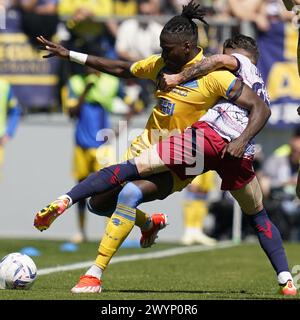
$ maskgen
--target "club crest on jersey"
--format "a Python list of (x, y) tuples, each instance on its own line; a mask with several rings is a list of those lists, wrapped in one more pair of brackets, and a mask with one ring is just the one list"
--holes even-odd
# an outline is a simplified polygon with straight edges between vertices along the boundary
[(166, 99), (162, 98), (161, 97), (158, 101), (158, 105), (161, 111), (166, 114), (172, 116), (174, 112), (175, 107), (175, 103), (172, 102)]

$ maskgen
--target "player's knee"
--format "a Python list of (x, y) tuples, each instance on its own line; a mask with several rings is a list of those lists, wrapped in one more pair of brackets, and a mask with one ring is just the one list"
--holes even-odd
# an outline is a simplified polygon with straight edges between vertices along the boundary
[(125, 205), (129, 207), (136, 207), (141, 203), (143, 198), (143, 194), (140, 188), (132, 182), (130, 182), (126, 184), (121, 191), (118, 197), (118, 203), (124, 204)]
[(262, 203), (256, 206), (244, 206), (242, 207), (241, 205), (241, 208), (244, 214), (248, 215), (246, 216), (254, 215), (262, 211), (263, 209), (264, 208)]
[(109, 208), (111, 209), (104, 210), (100, 208), (97, 206), (97, 202), (95, 202), (93, 198), (90, 198), (87, 202), (87, 207), (89, 211), (99, 216), (107, 217), (111, 217), (111, 216), (115, 210), (115, 207)]
[(255, 176), (253, 180), (252, 180), (240, 189), (232, 191), (231, 192), (232, 196), (236, 199), (243, 212), (247, 215), (254, 215), (263, 210), (263, 197), (262, 192), (260, 186), (256, 177)]

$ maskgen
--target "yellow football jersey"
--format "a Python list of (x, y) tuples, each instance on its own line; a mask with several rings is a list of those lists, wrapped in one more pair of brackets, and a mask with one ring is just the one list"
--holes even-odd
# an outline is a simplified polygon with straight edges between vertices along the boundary
[[(147, 122), (145, 129), (142, 134), (133, 141), (131, 147), (133, 156), (138, 155), (140, 151), (159, 141), (162, 137), (166, 137), (177, 132), (181, 132), (199, 119), (210, 107), (214, 106), (221, 97), (226, 97), (237, 78), (230, 71), (218, 70), (207, 75), (187, 82), (177, 86), (170, 91), (166, 92), (158, 90), (155, 93), (157, 102)], [(135, 63), (131, 67), (132, 74), (139, 78), (149, 79), (156, 82), (159, 73), (164, 71), (165, 63), (160, 55), (154, 55)], [(201, 48), (199, 54), (185, 65), (184, 68), (190, 67), (195, 61), (200, 61), (203, 57), (203, 52)]]

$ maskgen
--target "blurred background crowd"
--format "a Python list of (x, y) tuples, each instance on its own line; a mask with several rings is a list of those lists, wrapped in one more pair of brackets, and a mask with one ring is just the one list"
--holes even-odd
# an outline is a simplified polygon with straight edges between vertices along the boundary
[[(173, 15), (180, 14), (182, 7), (188, 0), (13, 0), (1, 1), (0, 60), (0, 100), (1, 113), (6, 114), (0, 117), (1, 154), (4, 145), (15, 133), (19, 124), (38, 115), (67, 115), (77, 121), (75, 132), (75, 145), (82, 148), (99, 147), (99, 144), (82, 138), (87, 119), (80, 122), (80, 110), (83, 103), (99, 104), (102, 109), (92, 113), (94, 119), (101, 119), (101, 127), (95, 125), (94, 130), (115, 125), (117, 119), (130, 120), (132, 127), (138, 126), (142, 128), (153, 106), (153, 83), (143, 80), (122, 80), (100, 74), (83, 66), (56, 59), (43, 59), (35, 37), (40, 35), (59, 43), (72, 50), (117, 59), (136, 61), (160, 52), (159, 36), (163, 26)], [(294, 18), (295, 14), (286, 10), (281, 0), (198, 0), (206, 9), (208, 26), (199, 24), (199, 43), (204, 49), (205, 56), (221, 52), (224, 40), (239, 32), (253, 37), (257, 40), (260, 51), (259, 67), (267, 86), (271, 100), (272, 116), (265, 130), (257, 139), (256, 170), (264, 192), (266, 207), (271, 217), (280, 228), (284, 240), (300, 241), (300, 204), (295, 195), (295, 187), (300, 158), (300, 129), (296, 110), (300, 102), (300, 83), (296, 62), (296, 52), (298, 33)], [(218, 240), (232, 238), (233, 201), (227, 193), (219, 192), (218, 178), (214, 176), (214, 182), (207, 188), (193, 190), (193, 196), (186, 195), (182, 204), (184, 231), (181, 239), (184, 244), (201, 243), (212, 245)], [(74, 179), (79, 181), (98, 168), (97, 164), (91, 164), (86, 169), (81, 163), (77, 148), (74, 167)], [(84, 217), (85, 204), (81, 203), (79, 207), (79, 242), (87, 238)], [(252, 237), (246, 223), (242, 220), (242, 239)], [(101, 154), (110, 154), (110, 150), (102, 148)]]

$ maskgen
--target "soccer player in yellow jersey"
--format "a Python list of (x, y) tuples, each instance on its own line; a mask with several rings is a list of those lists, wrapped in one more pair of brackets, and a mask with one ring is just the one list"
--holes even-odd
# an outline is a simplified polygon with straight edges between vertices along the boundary
[[(286, 295), (296, 295), (297, 291), (292, 280), (279, 231), (269, 219), (263, 206), (260, 189), (252, 167), (253, 151), (249, 140), (259, 132), (270, 115), (270, 111), (266, 103), (268, 101), (263, 82), (254, 64), (257, 60), (258, 54), (254, 39), (240, 35), (229, 39), (224, 44), (224, 52), (233, 56), (224, 56), (234, 69), (238, 69), (237, 73), (251, 85), (256, 94), (248, 87), (243, 85), (240, 81), (236, 81), (231, 91), (230, 97), (231, 101), (221, 100), (203, 117), (183, 133), (160, 141), (156, 146), (143, 151), (140, 157), (103, 169), (72, 189), (65, 198), (54, 202), (36, 215), (35, 226), (40, 229), (47, 228), (56, 217), (67, 208), (60, 205), (69, 199), (76, 199), (107, 191), (124, 181), (136, 179), (140, 180), (127, 183), (118, 197), (118, 205), (111, 219), (112, 223), (107, 226), (104, 239), (106, 243), (101, 243), (99, 249), (99, 254), (94, 264), (72, 289), (73, 293), (90, 292), (101, 292), (101, 275), (113, 253), (106, 248), (107, 243), (120, 240), (118, 230), (121, 226), (129, 233), (134, 225), (136, 208), (141, 202), (149, 200), (149, 189), (143, 188), (144, 183), (152, 188), (153, 180), (142, 180), (144, 175), (155, 174), (160, 176), (160, 182), (156, 185), (158, 191), (167, 176), (162, 177), (160, 172), (173, 171), (183, 180), (209, 170), (216, 170), (222, 179), (222, 188), (229, 190), (237, 200), (246, 214), (250, 223), (255, 229), (261, 245), (268, 257), (277, 275), (280, 286), (280, 293)], [(194, 157), (193, 153), (198, 150), (204, 151), (204, 167), (198, 167), (194, 173), (189, 173), (185, 170), (190, 166), (188, 159)], [(218, 63), (217, 57), (203, 61), (206, 70), (215, 70)], [(199, 74), (199, 78), (208, 72)], [(172, 186), (172, 179), (167, 181)], [(257, 96), (264, 97), (266, 102)]]
[[(70, 51), (41, 37), (37, 38), (52, 53), (47, 57), (55, 55), (92, 67), (101, 71), (125, 78), (134, 77), (144, 78), (156, 81), (161, 71), (179, 72), (182, 68), (186, 68), (203, 58), (203, 50), (197, 46), (197, 27), (192, 18), (203, 20), (203, 11), (192, 2), (183, 9), (182, 15), (174, 17), (165, 27), (161, 35), (162, 56), (156, 55), (132, 64), (124, 61), (118, 61), (92, 56)], [(176, 88), (171, 92), (156, 91), (157, 104), (154, 108), (143, 133), (133, 141), (127, 153), (126, 159), (139, 155), (142, 150), (161, 139), (160, 135), (165, 136), (181, 131), (194, 122), (221, 97), (227, 97), (236, 79), (229, 71), (217, 71), (198, 80), (188, 82)], [(120, 189), (116, 188), (115, 192), (104, 199), (102, 195), (93, 197), (89, 202), (91, 210), (96, 210), (99, 214), (99, 201), (103, 215), (110, 215), (114, 210), (115, 200)], [(142, 232), (152, 228), (152, 223), (148, 216), (138, 210), (136, 221), (137, 226), (146, 228)], [(174, 175), (173, 192), (181, 189), (188, 184)], [(157, 223), (165, 225), (165, 215), (158, 215)], [(182, 35), (189, 40), (182, 42)]]
[[(131, 66), (127, 62), (104, 59), (70, 51), (39, 36), (39, 41), (44, 44), (46, 49), (51, 52), (49, 56), (57, 55), (75, 62), (85, 64), (101, 71), (124, 77), (140, 76), (156, 81), (158, 75), (162, 71), (178, 72), (202, 58), (202, 49), (197, 47), (197, 25), (191, 20), (197, 18), (202, 20), (202, 13), (192, 2), (184, 8), (182, 14), (173, 18), (165, 25), (160, 38), (163, 51), (161, 56), (153, 56), (143, 61), (135, 63)], [(176, 87), (170, 92), (164, 92), (157, 90), (156, 95), (158, 102), (151, 115), (144, 133), (135, 140), (130, 151), (139, 154), (141, 149), (145, 149), (151, 144), (160, 140), (153, 129), (161, 129), (165, 128), (182, 130), (193, 123), (194, 117), (198, 118), (201, 113), (214, 105), (221, 97), (238, 99), (244, 88), (229, 71), (215, 71), (206, 76), (188, 82)], [(88, 286), (90, 278), (101, 277), (100, 273), (104, 270), (113, 255), (139, 218), (135, 208), (128, 204), (118, 206), (117, 210), (112, 217), (107, 226), (105, 234), (99, 246), (99, 254), (95, 263), (81, 279), (74, 292), (86, 292), (87, 287), (91, 287), (90, 292), (99, 292), (101, 288), (100, 284), (95, 286)], [(58, 215), (64, 212), (71, 204), (77, 202), (77, 198), (91, 196), (97, 198), (96, 194), (106, 191), (105, 184), (100, 178), (100, 185), (86, 183), (78, 185), (72, 189), (72, 196), (64, 196), (42, 210), (36, 215), (35, 226), (40, 230), (46, 230)], [(143, 192), (143, 202), (155, 198), (163, 198), (170, 193), (170, 186), (174, 185), (172, 191), (181, 190), (182, 186), (186, 186), (192, 179), (188, 178), (184, 180), (179, 179), (173, 175), (173, 181), (168, 180), (168, 176), (158, 175), (147, 179), (139, 189)], [(117, 165), (113, 170), (113, 176), (105, 170), (100, 173), (107, 174), (108, 181), (114, 185), (118, 186), (126, 170), (131, 170), (135, 172), (136, 168), (127, 161), (127, 166)], [(148, 228), (156, 231), (160, 226), (165, 224), (165, 218), (157, 218), (158, 222), (152, 219)], [(154, 231), (150, 235), (144, 230), (142, 238), (144, 244), (153, 243)], [(93, 199), (90, 203), (93, 208)], [(169, 131), (167, 135), (175, 132)], [(147, 218), (142, 223), (146, 224)], [(134, 192), (140, 192), (135, 188)], [(246, 104), (251, 102), (242, 101)], [(158, 188), (156, 182), (160, 183)], [(240, 147), (234, 144), (235, 148)]]

